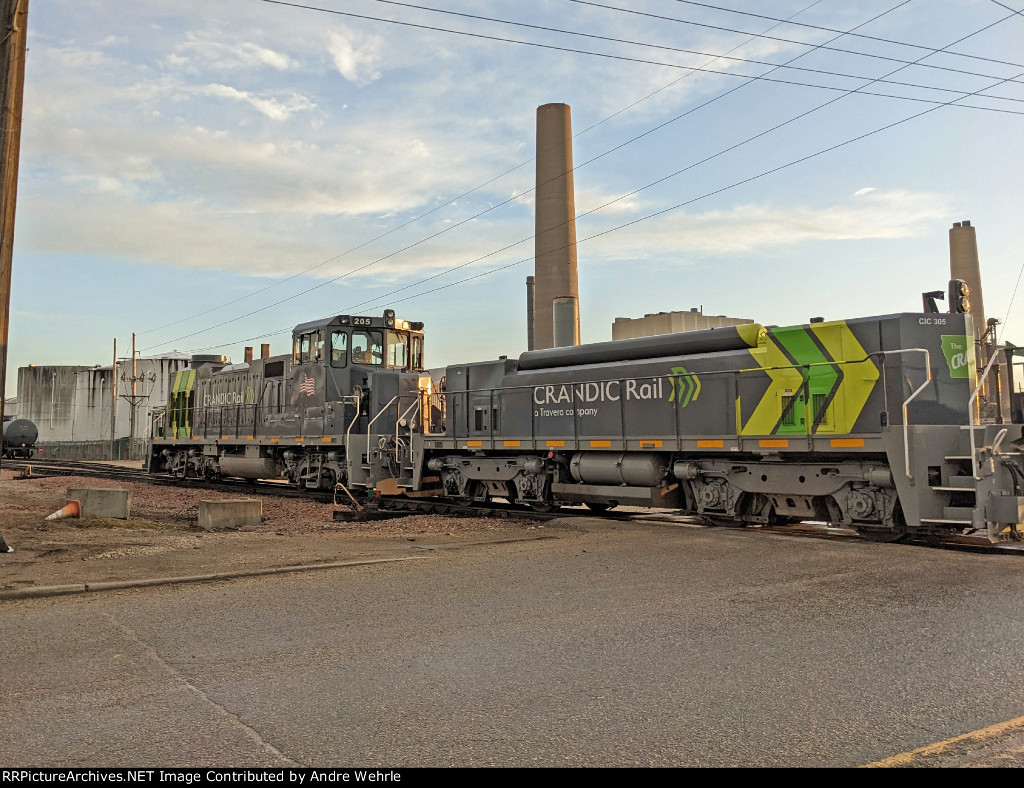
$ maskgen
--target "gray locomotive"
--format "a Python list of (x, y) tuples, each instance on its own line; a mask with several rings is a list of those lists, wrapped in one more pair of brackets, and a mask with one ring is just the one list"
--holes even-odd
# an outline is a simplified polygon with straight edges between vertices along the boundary
[(1016, 538), (1024, 515), (1022, 426), (980, 407), (994, 400), (994, 370), (1011, 373), (1002, 350), (979, 372), (970, 314), (899, 314), (785, 327), (748, 325), (528, 352), (512, 359), (449, 366), (433, 378), (423, 370), (423, 324), (399, 321), (389, 309), (382, 317), (339, 316), (295, 327), (293, 354), (231, 366), (207, 361), (179, 374), (168, 408), (155, 422), (149, 469), (175, 474), (280, 479), (308, 488), (343, 487), (373, 495), (430, 495), (461, 502), (501, 499), (542, 509), (582, 503), (600, 511), (619, 504), (663, 508), (694, 514), (713, 524), (780, 524), (813, 519), (850, 527), (872, 540), (979, 532), (994, 541)]

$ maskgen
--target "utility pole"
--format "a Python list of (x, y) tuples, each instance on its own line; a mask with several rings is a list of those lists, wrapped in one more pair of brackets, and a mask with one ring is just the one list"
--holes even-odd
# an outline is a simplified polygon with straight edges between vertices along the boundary
[(115, 429), (116, 423), (117, 389), (117, 340), (115, 336), (114, 340), (112, 370), (112, 390), (111, 413), (110, 423), (111, 427), (110, 440), (111, 461), (115, 459), (115, 448), (116, 434)]
[(136, 431), (136, 386), (137, 382), (136, 373), (136, 337), (134, 332), (132, 338), (132, 365), (131, 388), (130, 433), (129, 459), (133, 459), (135, 437)]
[[(0, 77), (0, 170), (0, 424), (3, 419), (4, 401), (6, 397), (6, 375), (9, 326), (9, 313), (15, 219), (23, 98), (28, 6), (28, 0), (0, 0)], [(0, 533), (0, 553), (6, 553), (9, 549)]]
[(137, 382), (146, 377), (137, 375), (136, 356), (136, 336), (133, 332), (132, 339), (132, 358), (131, 367), (132, 373), (129, 380), (131, 387), (131, 395), (121, 395), (130, 405), (130, 433), (128, 457), (129, 461), (135, 459), (136, 414), (138, 405), (149, 398), (148, 394), (137, 395)]

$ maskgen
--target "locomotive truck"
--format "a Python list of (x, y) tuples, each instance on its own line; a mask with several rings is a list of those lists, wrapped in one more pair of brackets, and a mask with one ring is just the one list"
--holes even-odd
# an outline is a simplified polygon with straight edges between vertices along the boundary
[(424, 324), (397, 319), (390, 309), (380, 317), (341, 315), (295, 326), (292, 354), (230, 365), (221, 357), (201, 359), (177, 375), (167, 408), (153, 421), (149, 457), (150, 472), (189, 476), (283, 479), (306, 490), (335, 488), (369, 496), (432, 496), (461, 503), (499, 499), (544, 510), (581, 503), (599, 511), (623, 504), (690, 513), (713, 525), (765, 525), (817, 520), (848, 528), (877, 541), (980, 533), (995, 541), (1017, 539), (1024, 514), (1023, 428), (1006, 413), (984, 418), (999, 369), (1007, 386), (1012, 346), (997, 349), (982, 371), (977, 367), (971, 314), (907, 313), (779, 327), (754, 324), (526, 352), (515, 358), (451, 365), (430, 375), (424, 367)]

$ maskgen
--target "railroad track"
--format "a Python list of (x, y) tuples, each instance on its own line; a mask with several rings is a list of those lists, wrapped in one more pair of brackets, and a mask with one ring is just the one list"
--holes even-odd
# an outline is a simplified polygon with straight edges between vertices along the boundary
[[(412, 515), (430, 514), (457, 517), (496, 518), (514, 520), (544, 521), (584, 517), (639, 523), (644, 522), (693, 527), (731, 527), (727, 526), (710, 526), (698, 518), (671, 512), (595, 511), (585, 509), (564, 507), (546, 511), (539, 511), (525, 506), (490, 502), (465, 505), (434, 498), (410, 498), (389, 497), (366, 500), (346, 511), (337, 510), (334, 514), (336, 520), (354, 522), (379, 520)], [(180, 480), (164, 475), (151, 475), (143, 468), (129, 468), (101, 462), (5, 460), (2, 467), (24, 471), (29, 467), (33, 476), (56, 476), (65, 475), (88, 476), (124, 481), (233, 492), (250, 495), (268, 495), (332, 503), (348, 507), (351, 501), (336, 491), (296, 489), (283, 482), (234, 480), (213, 481), (191, 478)], [(785, 526), (735, 526), (739, 529), (792, 537), (857, 542), (865, 542), (864, 538), (851, 529), (829, 527), (826, 523), (807, 522)], [(944, 540), (907, 540), (904, 544), (979, 553), (1024, 555), (1024, 543), (1016, 542), (991, 543), (984, 537), (954, 535)]]
[(186, 486), (192, 489), (203, 489), (298, 498), (329, 503), (333, 501), (333, 491), (307, 491), (293, 488), (283, 482), (232, 480), (213, 481), (191, 477), (183, 481), (166, 475), (151, 475), (143, 468), (130, 468), (99, 462), (77, 461), (30, 461), (4, 460), (3, 468), (25, 471), (30, 468), (32, 477), (63, 476), (78, 476), (102, 478), (135, 483), (144, 483), (169, 486)]

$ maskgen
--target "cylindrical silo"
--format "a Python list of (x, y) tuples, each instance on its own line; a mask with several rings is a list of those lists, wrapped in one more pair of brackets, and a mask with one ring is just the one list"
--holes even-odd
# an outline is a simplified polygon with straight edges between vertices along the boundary
[(570, 297), (552, 299), (553, 332), (553, 347), (566, 347), (579, 345), (578, 317), (579, 313), (577, 299)]

